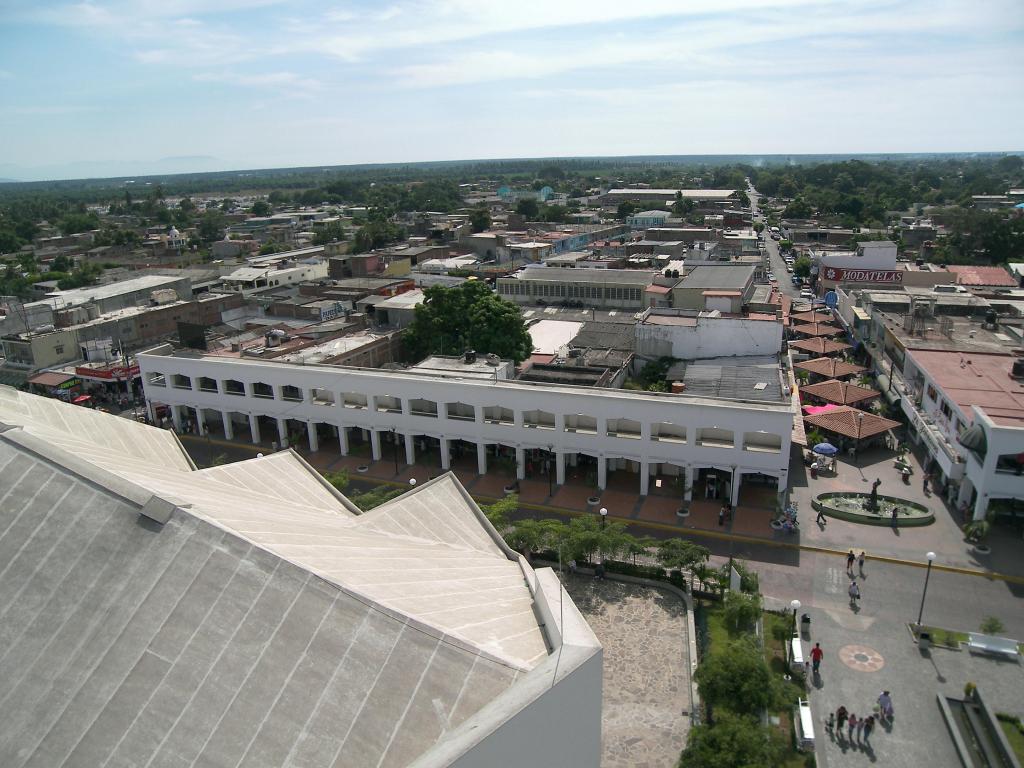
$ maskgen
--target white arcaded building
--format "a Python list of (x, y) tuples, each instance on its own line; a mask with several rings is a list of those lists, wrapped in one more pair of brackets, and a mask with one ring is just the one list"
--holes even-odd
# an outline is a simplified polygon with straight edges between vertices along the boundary
[(0, 657), (0, 764), (6, 767), (102, 765), (363, 766), (599, 766), (601, 733), (602, 648), (551, 569), (535, 569), (507, 547), (451, 473), (439, 477), (363, 515), (292, 451), (198, 471), (171, 432), (0, 386), (0, 608), (3, 642)]
[(525, 478), (528, 458), (540, 456), (553, 464), (557, 484), (565, 483), (567, 467), (593, 466), (597, 488), (605, 489), (609, 469), (635, 473), (638, 493), (647, 495), (652, 475), (685, 476), (684, 488), (693, 489), (694, 480), (709, 472), (731, 483), (731, 500), (736, 505), (744, 477), (770, 478), (786, 488), (793, 419), (791, 398), (778, 372), (757, 365), (748, 370), (719, 361), (711, 370), (694, 363), (692, 380), (683, 379), (688, 391), (678, 394), (534, 383), (505, 378), (503, 363), (490, 369), (482, 362), (446, 370), (424, 366), (404, 371), (313, 365), (295, 366), (267, 360), (178, 352), (165, 345), (138, 356), (148, 403), (167, 405), (178, 430), (190, 423), (201, 433), (208, 428), (229, 438), (248, 437), (255, 443), (301, 438), (312, 451), (331, 450), (347, 456), (353, 441), (369, 441), (373, 460), (391, 459), (387, 445), (396, 438), (404, 444), (404, 462), (412, 464), (423, 445), (438, 449), (440, 469), (449, 470), (452, 452), (476, 454), (479, 474), (485, 474), (495, 449), (514, 459), (518, 478)]

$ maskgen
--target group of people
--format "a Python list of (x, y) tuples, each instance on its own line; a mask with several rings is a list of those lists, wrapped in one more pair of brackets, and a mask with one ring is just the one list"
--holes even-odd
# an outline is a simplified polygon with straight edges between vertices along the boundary
[[(848, 552), (847, 559), (847, 574), (850, 578), (850, 583), (848, 589), (849, 598), (851, 607), (857, 609), (861, 595), (859, 585), (857, 581), (857, 575), (864, 578), (864, 565), (866, 558), (866, 553), (862, 550), (859, 556), (855, 554), (853, 548)], [(856, 563), (859, 569), (856, 575), (854, 572), (854, 565)]]
[(852, 744), (856, 743), (870, 746), (870, 737), (877, 723), (891, 723), (894, 717), (894, 710), (890, 692), (886, 689), (878, 697), (873, 714), (858, 718), (855, 713), (849, 712), (845, 706), (840, 706), (835, 712), (830, 714), (825, 727), (830, 733), (834, 733), (836, 740), (842, 742), (844, 729), (846, 729), (846, 739)]

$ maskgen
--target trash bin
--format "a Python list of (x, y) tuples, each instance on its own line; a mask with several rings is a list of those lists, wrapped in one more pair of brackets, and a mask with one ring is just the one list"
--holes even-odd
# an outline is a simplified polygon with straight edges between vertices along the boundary
[(810, 629), (811, 619), (809, 614), (805, 613), (801, 617), (801, 623), (802, 629), (806, 631)]
[(931, 640), (930, 632), (923, 631), (918, 634), (918, 642), (919, 650), (927, 650), (930, 648)]

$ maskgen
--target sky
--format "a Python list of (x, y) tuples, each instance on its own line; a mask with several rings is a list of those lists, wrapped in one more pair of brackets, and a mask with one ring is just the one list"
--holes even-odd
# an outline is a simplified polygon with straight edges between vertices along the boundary
[(187, 171), (484, 158), (609, 155), (870, 153), (1019, 150), (1024, 148), (1024, 2), (1020, 0), (855, 0), (395, 0), (366, 1), (318, 0), (0, 0), (0, 178), (31, 179)]

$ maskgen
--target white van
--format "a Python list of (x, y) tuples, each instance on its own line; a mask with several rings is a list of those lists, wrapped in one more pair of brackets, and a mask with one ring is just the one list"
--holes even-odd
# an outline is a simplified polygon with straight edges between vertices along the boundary
[(805, 289), (800, 292), (800, 298), (811, 301), (815, 298), (814, 292), (808, 289)]

